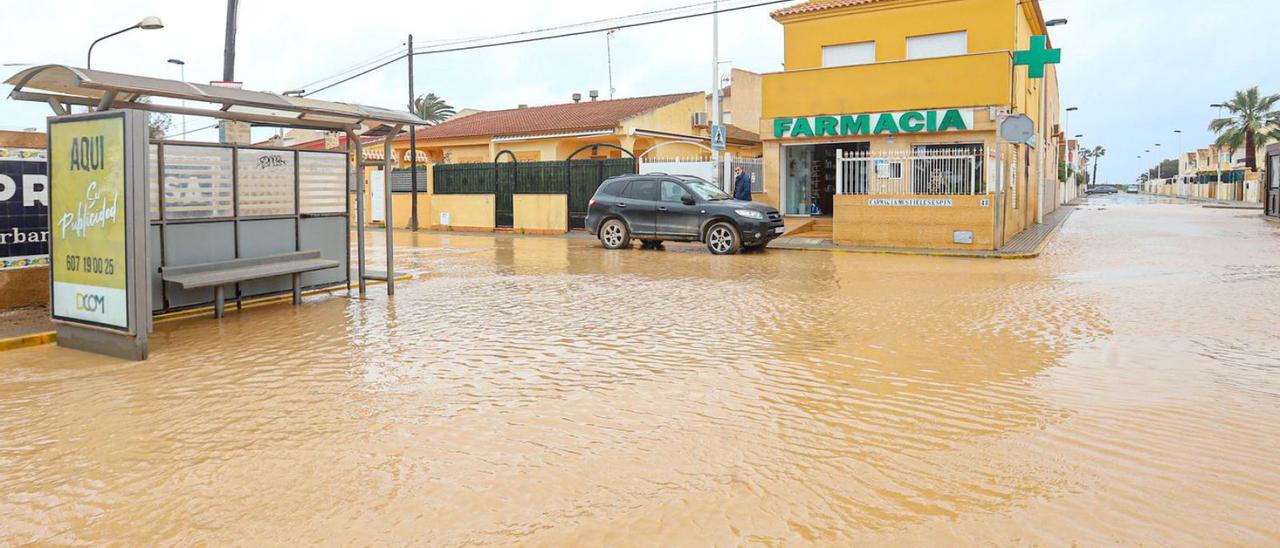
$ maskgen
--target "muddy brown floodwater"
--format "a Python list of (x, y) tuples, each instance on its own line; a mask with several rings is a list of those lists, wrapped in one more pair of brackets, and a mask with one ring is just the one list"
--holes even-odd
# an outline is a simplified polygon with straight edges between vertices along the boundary
[(1280, 229), (1251, 212), (1215, 210), (1121, 196), (1094, 199), (1077, 212), (1038, 260), (1006, 261), (776, 251), (716, 258), (694, 245), (610, 253), (583, 239), (400, 234), (399, 261), (418, 275), (390, 299), (375, 286), (368, 300), (314, 296), (304, 305), (254, 308), (217, 322), (206, 317), (158, 324), (150, 361), (130, 363), (48, 346), (0, 354), (0, 543), (479, 544), (1026, 544), (1107, 543), (1276, 545), (1280, 540)]

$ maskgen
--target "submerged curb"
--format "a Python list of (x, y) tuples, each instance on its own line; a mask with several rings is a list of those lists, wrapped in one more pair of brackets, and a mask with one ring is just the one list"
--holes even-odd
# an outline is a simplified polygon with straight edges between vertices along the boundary
[(8, 338), (0, 339), (0, 352), (17, 349), (43, 345), (53, 343), (56, 339), (56, 333), (52, 331), (35, 333)]
[[(48, 331), (0, 339), (0, 352), (50, 344), (56, 342), (56, 331)], [(154, 318), (154, 322), (160, 323), (209, 314), (214, 308), (210, 305), (161, 315)], [(231, 308), (226, 312), (231, 313), (240, 310), (259, 307), (289, 301), (293, 298), (289, 295), (279, 295), (245, 301), (240, 307)], [(320, 294), (331, 294), (342, 289), (334, 288), (325, 288), (304, 292), (303, 296), (312, 296)], [(411, 280), (414, 276), (410, 274), (396, 276), (396, 281), (402, 281)], [(367, 285), (374, 285), (385, 284), (385, 281), (371, 280)], [(347, 286), (348, 291), (356, 288), (358, 284), (352, 283)]]

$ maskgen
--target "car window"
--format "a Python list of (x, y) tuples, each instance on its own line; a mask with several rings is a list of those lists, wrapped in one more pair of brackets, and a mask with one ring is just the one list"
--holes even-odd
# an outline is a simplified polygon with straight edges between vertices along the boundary
[(607, 182), (602, 188), (600, 192), (602, 194), (613, 196), (622, 196), (626, 186), (629, 181), (625, 180), (617, 180), (615, 181)]
[(682, 186), (672, 181), (663, 181), (661, 184), (661, 201), (666, 202), (681, 202), (684, 196), (688, 194)]
[(686, 179), (686, 184), (688, 184), (689, 188), (703, 200), (710, 201), (727, 200), (732, 197), (725, 193), (715, 186), (700, 179), (696, 179), (692, 180)]
[(658, 197), (658, 186), (657, 181), (651, 180), (633, 180), (626, 191), (626, 197), (638, 200), (656, 201)]

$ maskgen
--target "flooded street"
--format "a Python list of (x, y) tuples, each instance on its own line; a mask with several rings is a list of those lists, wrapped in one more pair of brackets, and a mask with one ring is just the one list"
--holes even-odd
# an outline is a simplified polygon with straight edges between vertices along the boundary
[(400, 233), (400, 266), (416, 274), (390, 299), (375, 285), (364, 302), (341, 295), (310, 297), (302, 308), (281, 305), (157, 324), (150, 361), (134, 363), (48, 346), (0, 353), (0, 543), (238, 544), (860, 544), (1280, 544), (1280, 227), (1255, 213), (1120, 197), (1092, 198), (1077, 210), (1039, 259), (1012, 261), (784, 251), (717, 257), (694, 245), (610, 253), (588, 239)]

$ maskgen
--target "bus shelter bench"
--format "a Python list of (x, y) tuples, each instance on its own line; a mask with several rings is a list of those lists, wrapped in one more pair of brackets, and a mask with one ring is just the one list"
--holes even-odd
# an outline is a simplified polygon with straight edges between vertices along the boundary
[(164, 282), (173, 283), (183, 290), (213, 287), (215, 296), (214, 318), (224, 318), (224, 285), (257, 279), (288, 275), (292, 278), (293, 304), (301, 303), (301, 273), (339, 267), (340, 261), (321, 258), (320, 251), (302, 251), (273, 255), (186, 265), (161, 267), (161, 277)]

